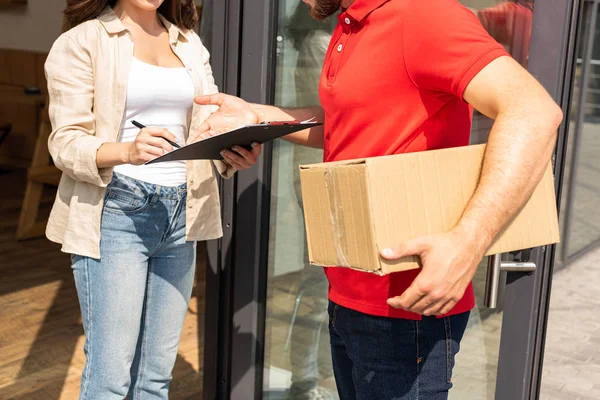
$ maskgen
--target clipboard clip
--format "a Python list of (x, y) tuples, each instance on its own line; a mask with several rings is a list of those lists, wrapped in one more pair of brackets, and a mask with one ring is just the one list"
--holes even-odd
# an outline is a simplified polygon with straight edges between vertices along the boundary
[(276, 126), (287, 125), (296, 125), (301, 123), (300, 121), (294, 120), (292, 121), (275, 121), (267, 122), (269, 121), (263, 122), (260, 124), (262, 125)]
[(315, 118), (314, 117), (304, 121), (293, 120), (289, 121), (266, 121), (261, 123), (261, 125), (279, 126), (286, 125), (293, 125), (306, 124), (315, 122)]

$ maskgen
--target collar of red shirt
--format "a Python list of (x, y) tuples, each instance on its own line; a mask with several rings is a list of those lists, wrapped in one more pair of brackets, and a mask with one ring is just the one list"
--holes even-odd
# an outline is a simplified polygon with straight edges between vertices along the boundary
[(378, 8), (389, 0), (355, 0), (345, 11), (347, 15), (348, 15), (356, 21), (360, 22), (368, 15), (373, 11)]

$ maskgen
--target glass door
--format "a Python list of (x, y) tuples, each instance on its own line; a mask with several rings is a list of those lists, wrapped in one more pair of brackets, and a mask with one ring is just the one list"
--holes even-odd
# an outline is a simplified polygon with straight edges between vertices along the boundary
[[(208, 245), (204, 399), (267, 399), (336, 398), (326, 327), (327, 283), (321, 269), (307, 264), (302, 211), (296, 166), (321, 160), (322, 153), (277, 141), (266, 146), (257, 166), (221, 183), (224, 237)], [(537, 268), (534, 272), (512, 271), (497, 275), (489, 273), (488, 260), (484, 260), (474, 280), (478, 304), (472, 313), (454, 374), (451, 399), (477, 399), (522, 400), (538, 398), (552, 268), (554, 264), (554, 245), (501, 256), (504, 261), (533, 262)], [(256, 102), (292, 106), (318, 104), (317, 83), (324, 51), (336, 20), (317, 22), (310, 20), (305, 4), (299, 0), (214, 0), (205, 2), (205, 12), (213, 16), (211, 35), (212, 66), (222, 91)], [(524, 0), (462, 0), (479, 18), (490, 34), (503, 44), (514, 58), (528, 69), (562, 106), (568, 122), (572, 76), (575, 69), (575, 42), (580, 2), (569, 0), (528, 1)], [(565, 123), (560, 129), (555, 161), (556, 188), (559, 200), (567, 139)], [(492, 122), (475, 113), (471, 138), (473, 143), (485, 142)], [(485, 307), (495, 301), (488, 281), (501, 284), (494, 287), (498, 300), (495, 308)]]
[[(321, 268), (308, 265), (298, 171), (298, 165), (322, 161), (322, 151), (309, 149), (278, 140), (272, 150), (270, 193), (270, 212), (264, 354), (263, 399), (337, 399), (329, 351), (329, 336), (327, 330), (327, 281)], [(450, 398), (455, 400), (509, 398), (510, 389), (496, 387), (498, 383), (513, 378), (508, 374), (498, 374), (501, 349), (506, 351), (512, 339), (503, 328), (517, 323), (513, 312), (509, 322), (504, 314), (505, 307), (519, 307), (512, 302), (507, 305), (505, 299), (506, 272), (501, 272), (498, 303), (495, 308), (486, 307), (486, 282), (488, 278), (488, 261), (486, 257), (473, 280), (478, 304), (473, 311), (457, 359)], [(318, 22), (309, 17), (307, 5), (300, 0), (280, 0), (277, 12), (277, 26), (272, 32), (275, 42), (274, 101), (276, 105), (294, 107), (318, 104), (318, 82), (326, 49), (337, 18)], [(460, 0), (476, 14), (487, 31), (525, 68), (531, 67), (530, 47), (532, 32), (538, 10), (534, 1)], [(538, 273), (552, 261), (545, 254), (549, 248), (503, 255), (505, 261), (538, 261)], [(485, 143), (493, 121), (476, 112), (473, 119), (471, 143)], [(567, 18), (570, 9), (565, 2), (555, 2), (554, 19)], [(511, 272), (508, 281), (513, 283), (527, 277), (525, 273)], [(527, 283), (541, 294), (542, 282), (534, 279)], [(547, 7), (541, 6), (545, 15), (554, 12)], [(554, 36), (565, 35), (561, 28)], [(522, 329), (534, 329), (532, 324)], [(532, 371), (523, 365), (523, 371)], [(539, 307), (539, 297), (534, 301)]]
[(597, 394), (589, 390), (588, 382), (599, 382), (600, 370), (591, 366), (598, 365), (597, 332), (592, 329), (599, 321), (600, 314), (592, 311), (580, 319), (582, 310), (595, 310), (599, 300), (596, 295), (600, 255), (600, 146), (600, 3), (596, 0), (585, 0), (581, 6), (580, 29), (578, 33), (577, 57), (573, 80), (574, 87), (569, 124), (569, 135), (566, 148), (561, 210), (561, 225), (562, 239), (557, 251), (557, 259), (553, 274), (552, 298), (550, 306), (542, 379), (541, 398), (568, 399), (574, 398), (587, 399), (597, 398)]
[[(298, 165), (322, 162), (323, 150), (306, 148), (283, 141), (276, 141), (273, 146), (268, 269), (264, 394), (264, 399), (308, 399), (329, 393), (335, 398), (335, 386), (329, 353), (329, 338), (327, 330), (327, 299), (328, 283), (322, 269), (309, 265), (305, 237)], [(323, 62), (337, 18), (333, 17), (323, 21), (317, 21), (310, 16), (308, 6), (300, 0), (280, 1), (276, 39), (275, 104), (287, 107), (319, 105), (318, 86)]]

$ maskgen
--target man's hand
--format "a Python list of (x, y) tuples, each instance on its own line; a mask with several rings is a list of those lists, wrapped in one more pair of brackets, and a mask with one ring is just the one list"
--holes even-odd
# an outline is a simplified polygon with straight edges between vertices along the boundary
[[(199, 128), (190, 133), (189, 142), (191, 143), (235, 129), (248, 124), (254, 124), (262, 122), (262, 118), (259, 114), (257, 110), (253, 109), (251, 105), (242, 99), (221, 93), (211, 95), (195, 97), (194, 102), (197, 104), (207, 106), (207, 105), (218, 106), (218, 110), (209, 116)], [(237, 170), (241, 170), (249, 168), (255, 164), (262, 151), (262, 146), (258, 143), (252, 143), (252, 149), (248, 150), (241, 146), (233, 146), (232, 149), (224, 149), (220, 152), (225, 161)]]
[(381, 253), (385, 259), (394, 260), (409, 256), (420, 256), (422, 263), (422, 270), (412, 284), (402, 295), (388, 299), (388, 305), (422, 315), (442, 315), (448, 313), (463, 296), (468, 285), (471, 281), (486, 250), (481, 243), (468, 239), (466, 235), (454, 230), (443, 234), (419, 237), (409, 241), (393, 249), (383, 249)]
[(190, 133), (189, 142), (191, 143), (249, 124), (254, 124), (262, 122), (262, 117), (257, 110), (248, 103), (242, 99), (234, 96), (218, 93), (218, 94), (203, 96), (198, 96), (194, 98), (194, 102), (199, 105), (208, 106), (219, 106), (218, 110), (210, 115), (199, 127)]

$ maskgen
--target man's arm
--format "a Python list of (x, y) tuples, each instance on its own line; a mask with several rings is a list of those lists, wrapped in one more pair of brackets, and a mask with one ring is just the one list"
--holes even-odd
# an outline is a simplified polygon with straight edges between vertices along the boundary
[(562, 112), (541, 85), (515, 61), (509, 57), (500, 57), (484, 68), (471, 80), (464, 93), (464, 99), (480, 112), (495, 120), (487, 145), (480, 182), (463, 215), (455, 228), (449, 233), (417, 238), (394, 249), (384, 249), (381, 254), (387, 259), (395, 259), (418, 254), (423, 261), (423, 270), (403, 295), (387, 300), (391, 306), (427, 315), (445, 314), (461, 299), (481, 259), (496, 237), (527, 201), (541, 179), (551, 157), (555, 142), (557, 129), (562, 119)]
[[(316, 106), (297, 108), (280, 108), (275, 106), (252, 104), (252, 106), (262, 118), (262, 121), (288, 121), (292, 120), (303, 121), (314, 118), (315, 121), (323, 122), (325, 117), (322, 106)], [(324, 146), (324, 130), (323, 125), (317, 127), (293, 133), (282, 138), (293, 143), (309, 147), (318, 148), (322, 149)]]
[[(472, 80), (465, 90), (464, 99), (479, 111), (495, 121), (489, 136), (480, 182), (456, 229), (477, 234), (484, 249), (489, 248), (495, 238), (527, 201), (539, 183), (551, 157), (555, 145), (557, 130), (562, 120), (562, 111), (550, 97), (543, 87), (510, 57), (503, 57), (493, 62)], [(505, 76), (498, 81), (497, 76)]]

